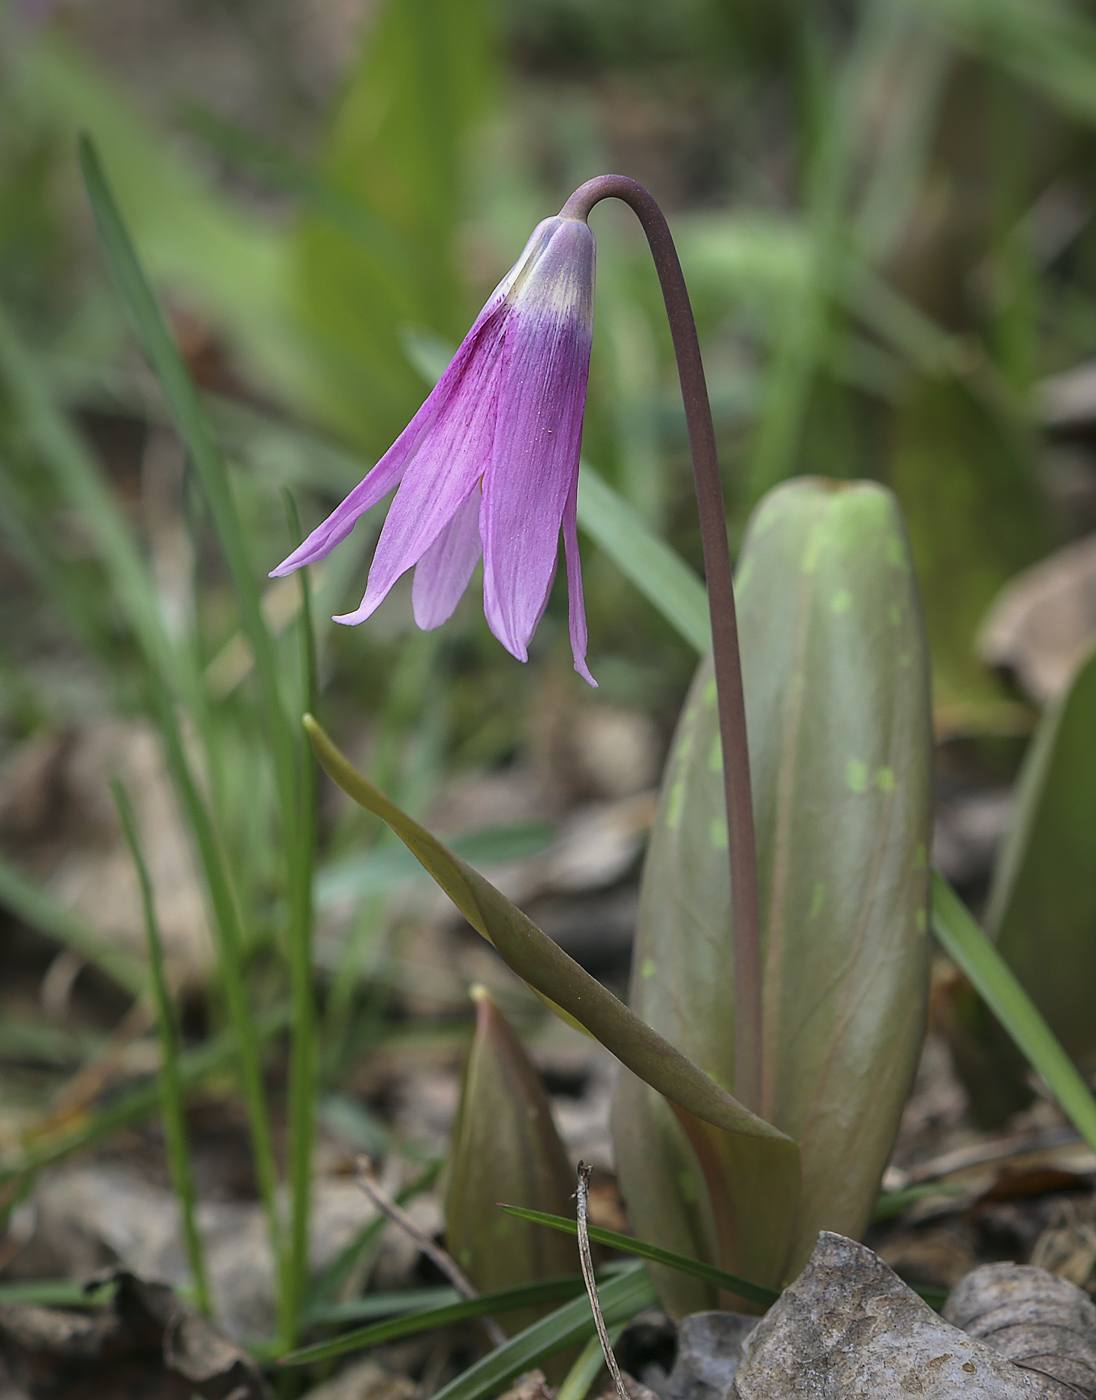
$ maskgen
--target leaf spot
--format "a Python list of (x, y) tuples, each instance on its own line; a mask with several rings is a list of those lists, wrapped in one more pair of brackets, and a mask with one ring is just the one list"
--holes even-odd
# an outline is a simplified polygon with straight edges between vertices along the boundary
[(826, 886), (825, 882), (816, 882), (813, 888), (809, 916), (812, 919), (816, 918), (821, 912), (824, 904), (826, 891)]
[(888, 766), (879, 767), (876, 777), (876, 785), (880, 791), (889, 793), (894, 791), (896, 785), (894, 772), (892, 768)]
[(867, 764), (857, 759), (849, 759), (846, 768), (846, 783), (850, 790), (858, 795), (866, 792), (868, 785), (869, 772)]
[(640, 970), (640, 974), (643, 979), (650, 979), (655, 975), (656, 969), (656, 964), (653, 958), (648, 957), (643, 959)]
[(667, 803), (666, 824), (669, 829), (676, 829), (680, 823), (684, 801), (686, 784), (684, 772), (678, 772), (671, 786)]
[(830, 607), (832, 612), (837, 615), (843, 614), (850, 609), (852, 602), (852, 596), (850, 590), (842, 588), (836, 593), (831, 601)]
[(728, 845), (728, 831), (726, 819), (716, 817), (711, 820), (709, 834), (711, 845), (717, 849), (726, 849)]
[(907, 564), (905, 553), (902, 547), (902, 543), (896, 534), (889, 533), (885, 540), (885, 550), (887, 561), (894, 566), (905, 571)]

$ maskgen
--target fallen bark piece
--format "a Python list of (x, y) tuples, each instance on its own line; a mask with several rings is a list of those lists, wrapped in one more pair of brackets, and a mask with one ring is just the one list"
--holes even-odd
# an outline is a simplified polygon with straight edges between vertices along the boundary
[(757, 1326), (745, 1343), (743, 1360), (728, 1395), (735, 1400), (909, 1400), (956, 1400), (1044, 1400), (1051, 1393), (1077, 1400), (1077, 1391), (1048, 1392), (1037, 1376), (1013, 1364), (989, 1346), (940, 1318), (868, 1248), (841, 1236), (823, 1231), (805, 1269)]
[(944, 1310), (945, 1319), (990, 1346), (1018, 1366), (1026, 1369), (1055, 1384), (1044, 1392), (1049, 1395), (1081, 1395), (1089, 1400), (1096, 1394), (1096, 1304), (1077, 1286), (1040, 1268), (998, 1262), (975, 1269), (954, 1290)]
[(98, 1280), (116, 1282), (117, 1290), (110, 1306), (92, 1314), (30, 1306), (0, 1306), (0, 1362), (11, 1377), (12, 1394), (61, 1400), (187, 1400), (196, 1394), (208, 1400), (267, 1400), (268, 1392), (258, 1368), (249, 1355), (223, 1337), (210, 1323), (187, 1310), (167, 1285), (145, 1281), (121, 1269)]

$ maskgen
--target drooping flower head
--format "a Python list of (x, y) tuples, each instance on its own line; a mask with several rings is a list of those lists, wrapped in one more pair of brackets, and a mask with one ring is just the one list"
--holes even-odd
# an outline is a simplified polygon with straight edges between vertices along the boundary
[(562, 527), (569, 596), (569, 626), (575, 669), (593, 685), (585, 660), (587, 641), (576, 527), (578, 465), (592, 338), (594, 237), (584, 220), (559, 216), (540, 223), (519, 259), (489, 299), (440, 380), (402, 434), (357, 487), (271, 575), (277, 577), (322, 558), (349, 535), (359, 516), (399, 485), (377, 544), (362, 605), (334, 621), (356, 625), (372, 614), (404, 571), (413, 567), (412, 608), (419, 628), (434, 629), (451, 616), (482, 554), (485, 616), (493, 633), (517, 659), (527, 660), (529, 641), (544, 612), (555, 573)]

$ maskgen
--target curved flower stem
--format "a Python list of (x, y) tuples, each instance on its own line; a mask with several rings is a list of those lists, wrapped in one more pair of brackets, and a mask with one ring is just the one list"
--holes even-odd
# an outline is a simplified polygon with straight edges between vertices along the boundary
[(648, 190), (627, 177), (609, 174), (587, 181), (572, 194), (561, 211), (561, 217), (585, 220), (595, 205), (605, 198), (619, 198), (635, 212), (646, 234), (661, 285), (674, 346), (690, 444), (710, 608), (727, 811), (735, 985), (735, 1094), (746, 1107), (759, 1112), (761, 1092), (761, 983), (758, 882), (745, 713), (732, 576), (725, 513), (712, 418), (694, 319), (681, 267), (665, 217)]

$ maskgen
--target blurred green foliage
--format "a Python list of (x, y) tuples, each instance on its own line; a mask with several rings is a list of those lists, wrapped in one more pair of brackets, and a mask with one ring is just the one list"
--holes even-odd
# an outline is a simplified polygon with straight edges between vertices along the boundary
[[(795, 473), (874, 478), (893, 487), (909, 519), (932, 645), (937, 720), (946, 732), (981, 735), (1023, 727), (1031, 715), (974, 654), (974, 633), (996, 587), (1063, 537), (1096, 527), (1096, 489), (1067, 489), (1047, 452), (1043, 381), (1096, 355), (1096, 13), (1088, 0), (382, 0), (322, 49), (299, 6), (248, 0), (218, 6), (187, 0), (137, 10), (0, 0), (0, 732), (5, 746), (111, 715), (178, 718), (155, 689), (172, 694), (201, 753), (201, 794), (241, 919), (240, 968), (263, 1048), (284, 1031), (292, 969), (282, 944), (290, 892), (262, 715), (268, 705), (206, 486), (179, 449), (167, 402), (142, 361), (107, 273), (76, 167), (76, 136), (89, 133), (208, 416), (255, 580), (288, 552), (282, 487), (292, 489), (307, 531), (383, 451), (425, 394), (432, 372), (540, 218), (554, 212), (576, 183), (614, 165), (646, 182), (668, 210), (697, 309), (736, 540), (761, 493)], [(692, 649), (618, 566), (627, 559), (674, 591), (679, 626), (696, 586), (640, 525), (698, 563), (683, 423), (655, 279), (636, 231), (618, 211), (598, 210), (599, 296), (586, 440), (585, 566), (593, 661), (605, 697), (673, 719), (693, 665)], [(326, 620), (360, 595), (377, 512), (316, 578), (312, 611), (322, 711), (385, 792), (417, 814), (453, 768), (507, 762), (526, 747), (545, 693), (571, 693), (564, 600), (553, 598), (526, 670), (500, 651), (470, 597), (441, 634), (416, 636), (398, 592), (367, 625), (347, 633)], [(384, 1034), (393, 929), (384, 881), (359, 906), (340, 943), (322, 950), (321, 1094), (334, 1093), (352, 1061)], [(17, 871), (3, 873), (4, 902), (132, 987), (140, 973), (99, 949), (92, 931), (30, 891)], [(262, 598), (285, 712), (300, 700), (299, 599), (272, 586)], [(355, 813), (333, 812), (322, 837), (329, 868), (364, 847), (383, 869), (391, 850)], [(24, 1164), (39, 1165), (106, 1130), (98, 1118), (67, 1138), (29, 1144)], [(185, 549), (175, 555), (147, 502), (165, 478)], [(186, 1054), (183, 1082), (230, 1058), (218, 1037)], [(207, 72), (186, 57), (193, 34), (212, 36)], [(142, 1091), (109, 1121), (148, 1111), (156, 1097)], [(1080, 429), (1073, 444), (1090, 479), (1092, 451)], [(162, 477), (164, 444), (178, 455), (178, 473)]]

